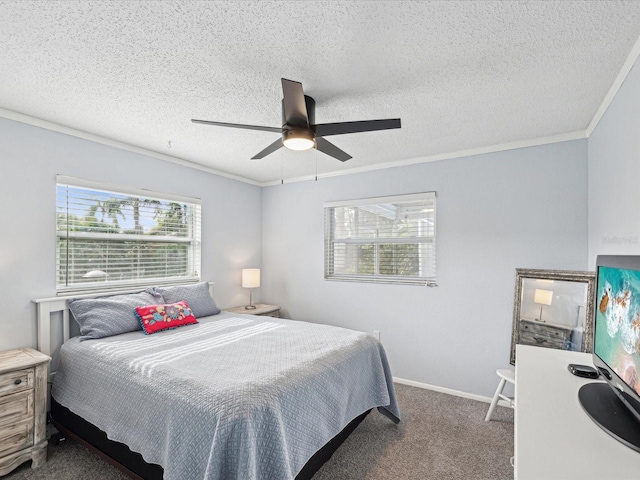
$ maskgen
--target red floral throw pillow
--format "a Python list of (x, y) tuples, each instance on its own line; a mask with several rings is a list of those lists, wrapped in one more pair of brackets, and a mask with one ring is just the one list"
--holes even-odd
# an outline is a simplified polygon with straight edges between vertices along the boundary
[(153, 305), (136, 307), (135, 312), (145, 334), (151, 334), (163, 330), (176, 328), (185, 325), (194, 324), (198, 323), (186, 301), (182, 301), (172, 304)]

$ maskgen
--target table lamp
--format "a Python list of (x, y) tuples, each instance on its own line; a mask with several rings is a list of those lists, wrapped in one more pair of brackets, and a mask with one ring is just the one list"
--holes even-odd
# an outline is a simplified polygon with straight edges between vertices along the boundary
[(535, 289), (534, 296), (534, 302), (540, 304), (540, 312), (539, 321), (543, 323), (542, 316), (542, 310), (544, 305), (552, 305), (553, 291), (540, 289)]
[(242, 269), (242, 287), (250, 289), (250, 301), (249, 305), (245, 306), (245, 310), (252, 310), (257, 308), (252, 304), (252, 289), (255, 288), (260, 287), (260, 269)]

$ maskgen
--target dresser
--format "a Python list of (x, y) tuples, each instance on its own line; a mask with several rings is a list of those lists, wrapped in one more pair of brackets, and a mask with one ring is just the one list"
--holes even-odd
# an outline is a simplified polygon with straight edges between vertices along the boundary
[(261, 304), (256, 304), (255, 307), (257, 308), (250, 310), (246, 310), (244, 306), (236, 307), (228, 309), (225, 311), (232, 313), (247, 314), (254, 315), (275, 317), (280, 318), (280, 307), (275, 305)]
[(514, 479), (521, 480), (637, 480), (640, 476), (640, 454), (614, 439), (591, 420), (580, 404), (577, 393), (583, 384), (601, 381), (573, 376), (566, 367), (571, 363), (593, 366), (592, 354), (516, 345), (516, 366), (514, 444), (515, 466)]
[(570, 350), (570, 345), (572, 328), (567, 326), (548, 322), (541, 322), (536, 320), (522, 319), (520, 321), (518, 344), (538, 346), (563, 350)]
[(30, 348), (22, 348), (15, 350), (0, 352), (0, 476), (8, 473), (24, 462), (32, 459), (32, 469), (41, 466), (46, 460), (47, 450), (46, 427), (47, 385), (47, 374), (50, 357)]

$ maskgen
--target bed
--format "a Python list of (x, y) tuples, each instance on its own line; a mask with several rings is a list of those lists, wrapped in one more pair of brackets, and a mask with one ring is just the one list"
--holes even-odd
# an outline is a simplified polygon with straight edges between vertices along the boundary
[[(83, 341), (76, 337), (68, 339), (61, 348), (52, 390), (51, 412), (53, 421), (63, 431), (97, 448), (131, 476), (142, 478), (191, 479), (309, 479), (372, 408), (396, 423), (400, 420), (391, 374), (384, 350), (379, 342), (367, 334), (330, 326), (290, 320), (222, 312), (218, 314), (198, 318), (198, 323), (147, 335), (140, 330)], [(44, 301), (43, 306), (39, 316), (46, 318), (52, 310)]]

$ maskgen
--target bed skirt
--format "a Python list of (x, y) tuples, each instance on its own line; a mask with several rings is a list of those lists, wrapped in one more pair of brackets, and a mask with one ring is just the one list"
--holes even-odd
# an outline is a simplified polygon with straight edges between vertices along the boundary
[[(72, 438), (88, 448), (108, 462), (134, 479), (147, 480), (163, 480), (164, 469), (160, 465), (147, 463), (139, 453), (131, 451), (126, 444), (109, 440), (106, 433), (74, 413), (51, 398), (51, 410), (50, 414), (53, 425), (64, 435)], [(371, 410), (368, 410), (354, 419), (341, 431), (311, 457), (296, 477), (296, 480), (309, 480), (322, 466), (362, 421)]]

